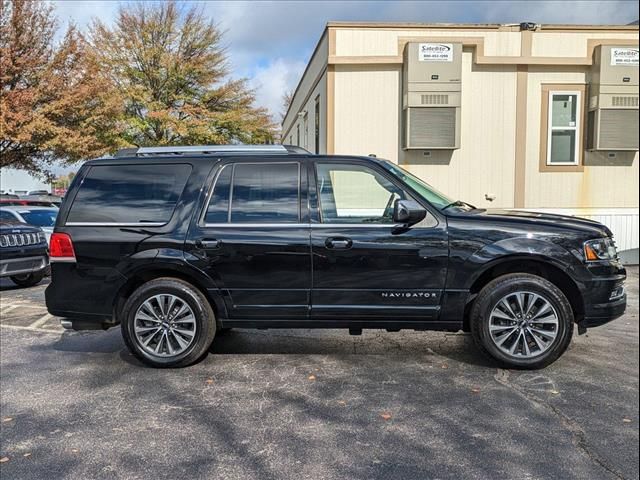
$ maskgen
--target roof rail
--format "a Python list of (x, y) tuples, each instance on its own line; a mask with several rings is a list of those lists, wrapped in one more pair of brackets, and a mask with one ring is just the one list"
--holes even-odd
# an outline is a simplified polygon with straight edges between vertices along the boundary
[(127, 148), (119, 150), (114, 157), (138, 156), (167, 155), (201, 154), (203, 155), (210, 154), (231, 153), (288, 154), (296, 153), (299, 154), (307, 154), (311, 153), (300, 147), (284, 145), (205, 145), (201, 146), (173, 146), (151, 147)]

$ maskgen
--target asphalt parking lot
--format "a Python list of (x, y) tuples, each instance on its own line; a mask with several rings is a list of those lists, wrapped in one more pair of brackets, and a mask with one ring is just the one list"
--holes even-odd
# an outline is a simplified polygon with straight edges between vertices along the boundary
[(0, 418), (1, 422), (0, 471), (2, 479), (203, 478), (240, 479), (416, 479), (559, 478), (638, 479), (638, 354), (638, 268), (629, 269), (629, 306), (624, 318), (575, 338), (569, 351), (556, 364), (538, 372), (503, 371), (476, 353), (468, 336), (460, 334), (368, 331), (356, 338), (341, 330), (235, 330), (216, 338), (207, 359), (195, 366), (177, 370), (153, 370), (140, 365), (126, 350), (118, 331), (63, 332), (58, 319), (47, 315), (43, 300), (44, 284), (30, 289), (15, 289), (4, 279), (0, 285)]

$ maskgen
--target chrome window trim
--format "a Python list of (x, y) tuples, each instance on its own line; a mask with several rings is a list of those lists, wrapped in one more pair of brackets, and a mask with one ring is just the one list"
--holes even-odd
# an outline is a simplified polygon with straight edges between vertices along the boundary
[(140, 222), (132, 223), (110, 222), (66, 222), (64, 226), (93, 226), (116, 227), (159, 227), (165, 225), (170, 222)]
[(342, 228), (399, 228), (403, 226), (403, 224), (366, 224), (359, 223), (353, 224), (341, 224), (299, 223), (210, 223), (206, 223), (201, 226), (208, 228), (257, 228), (261, 227), (276, 228), (309, 228), (316, 229), (329, 228), (333, 229)]

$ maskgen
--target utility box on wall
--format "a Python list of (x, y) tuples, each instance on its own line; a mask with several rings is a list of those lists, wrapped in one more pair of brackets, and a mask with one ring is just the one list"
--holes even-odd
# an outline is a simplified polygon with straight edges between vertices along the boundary
[(406, 43), (404, 51), (403, 72), (403, 149), (456, 149), (460, 147), (460, 115), (461, 99), (462, 45), (458, 43)]
[(638, 67), (639, 63), (638, 47), (621, 47), (600, 45), (594, 50), (593, 65), (588, 77), (589, 96), (587, 126), (587, 149), (591, 151), (637, 151), (639, 143), (638, 137), (639, 121)]

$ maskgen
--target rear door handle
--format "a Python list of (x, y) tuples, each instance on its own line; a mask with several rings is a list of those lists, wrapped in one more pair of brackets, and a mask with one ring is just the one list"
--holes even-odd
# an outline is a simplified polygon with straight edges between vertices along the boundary
[(325, 246), (330, 249), (348, 249), (352, 247), (353, 243), (351, 239), (343, 237), (330, 237), (325, 240)]
[(207, 249), (214, 249), (219, 248), (221, 243), (219, 240), (215, 239), (200, 239), (196, 241), (196, 245), (198, 248)]

